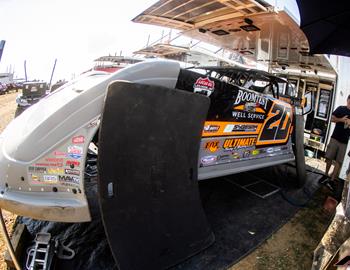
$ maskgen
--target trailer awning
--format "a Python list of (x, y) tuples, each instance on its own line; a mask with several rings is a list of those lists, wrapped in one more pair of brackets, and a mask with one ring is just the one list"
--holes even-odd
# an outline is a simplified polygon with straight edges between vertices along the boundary
[(176, 55), (185, 53), (189, 51), (190, 49), (189, 47), (179, 46), (162, 43), (156, 43), (158, 44), (151, 45), (134, 52), (134, 54), (139, 54), (149, 56), (154, 56), (159, 57), (157, 56), (165, 57), (169, 55)]
[(241, 54), (255, 61), (269, 64), (272, 67), (291, 67), (305, 70), (334, 71), (329, 62), (323, 55), (309, 55), (309, 46), (306, 37), (292, 17), (284, 11), (275, 11), (273, 7), (267, 4), (263, 1), (245, 0), (215, 0), (211, 1), (203, 0), (160, 0), (132, 20), (135, 22), (149, 24), (181, 30), (183, 35), (227, 49)]
[(204, 27), (213, 22), (246, 16), (253, 14), (262, 13), (267, 11), (267, 7), (261, 4), (257, 1), (249, 0), (214, 0), (210, 1), (206, 0), (161, 0), (156, 3), (132, 20), (135, 22), (155, 24), (184, 31), (196, 28)]

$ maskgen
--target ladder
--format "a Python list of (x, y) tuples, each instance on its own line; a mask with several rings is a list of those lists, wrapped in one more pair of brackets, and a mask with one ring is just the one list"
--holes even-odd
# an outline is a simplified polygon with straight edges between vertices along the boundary
[[(26, 267), (29, 270), (46, 270), (50, 269), (52, 259), (51, 252), (52, 254), (51, 243), (51, 234), (49, 233), (45, 233), (41, 232), (36, 235), (34, 248), (30, 249), (29, 252), (27, 260)], [(30, 260), (30, 265), (29, 263)]]

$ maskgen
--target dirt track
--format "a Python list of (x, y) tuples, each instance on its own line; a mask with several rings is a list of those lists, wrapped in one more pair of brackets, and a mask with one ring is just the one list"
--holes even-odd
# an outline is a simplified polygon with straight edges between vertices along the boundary
[[(14, 117), (15, 112), (16, 108), (16, 104), (15, 100), (18, 93), (13, 93), (2, 95), (0, 97), (0, 131), (1, 133), (4, 129), (10, 122)], [(1, 234), (0, 237), (0, 269), (4, 270), (5, 268), (6, 270), (6, 265), (4, 262), (4, 258), (5, 244), (3, 240), (3, 236)], [(12, 231), (11, 230), (17, 216), (8, 212), (4, 211), (5, 222), (7, 226), (8, 230)]]
[(0, 96), (0, 132), (2, 132), (9, 122), (14, 118), (14, 114), (16, 109), (16, 104), (15, 99), (18, 93), (14, 92), (9, 94), (3, 95)]

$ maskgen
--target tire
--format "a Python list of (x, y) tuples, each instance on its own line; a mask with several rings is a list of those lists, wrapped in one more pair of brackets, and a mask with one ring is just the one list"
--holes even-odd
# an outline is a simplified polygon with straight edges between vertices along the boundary
[(295, 157), (296, 172), (297, 174), (298, 183), (297, 183), (299, 187), (303, 187), (305, 185), (306, 181), (306, 167), (305, 163), (304, 144), (304, 119), (303, 115), (298, 115), (294, 114), (294, 130), (292, 136), (293, 146), (293, 150)]
[(17, 107), (17, 108), (15, 112), (15, 118), (21, 114), (25, 109), (24, 107), (18, 106)]

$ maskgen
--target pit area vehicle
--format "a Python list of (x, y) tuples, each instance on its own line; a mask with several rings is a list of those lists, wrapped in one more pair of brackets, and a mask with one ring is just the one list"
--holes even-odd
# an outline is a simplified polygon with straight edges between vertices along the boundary
[(270, 166), (296, 160), (300, 179), (305, 173), (302, 134), (303, 130), (301, 102), (299, 98), (288, 97), (278, 89), (283, 85), (288, 85), (287, 81), (266, 72), (233, 68), (202, 67), (193, 69), (184, 69), (175, 61), (146, 61), (125, 68), (115, 73), (96, 72), (86, 73), (43, 98), (12, 121), (0, 136), (0, 207), (14, 213), (42, 220), (65, 222), (89, 222), (92, 217), (84, 179), (87, 157), (92, 151), (98, 155), (98, 200), (110, 246), (119, 269), (165, 269), (204, 249), (214, 242), (214, 237), (208, 225), (200, 202), (197, 181)]
[(0, 95), (3, 95), (7, 93), (7, 88), (6, 84), (2, 84), (0, 81)]
[(27, 82), (23, 83), (22, 88), (22, 93), (18, 94), (16, 98), (17, 108), (15, 114), (15, 116), (17, 116), (30, 106), (36, 103), (47, 94), (48, 86), (46, 82), (39, 82), (35, 81), (33, 82)]

